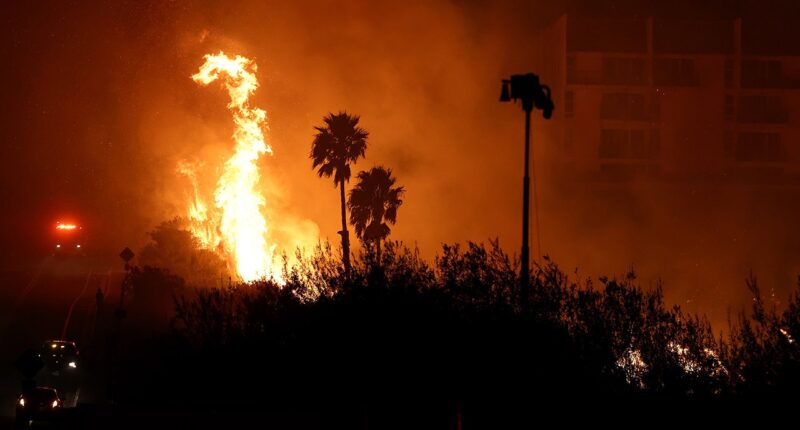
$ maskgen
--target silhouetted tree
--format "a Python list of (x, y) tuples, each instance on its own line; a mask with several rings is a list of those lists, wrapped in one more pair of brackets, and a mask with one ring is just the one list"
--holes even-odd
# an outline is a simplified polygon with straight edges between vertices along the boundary
[(394, 187), (396, 179), (392, 177), (391, 170), (381, 166), (377, 166), (368, 171), (359, 172), (358, 177), (359, 182), (350, 192), (348, 203), (351, 216), (351, 222), (355, 228), (357, 236), (364, 242), (371, 242), (375, 244), (378, 262), (381, 262), (381, 241), (387, 237), (391, 230), (387, 223), (395, 224), (399, 207), (403, 202), (401, 198), (405, 188), (401, 186)]
[(229, 273), (226, 263), (212, 250), (203, 249), (200, 243), (187, 228), (186, 220), (181, 218), (175, 218), (164, 222), (157, 226), (149, 234), (151, 241), (140, 250), (138, 261), (143, 266), (149, 266), (167, 269), (172, 273), (181, 277), (189, 284), (197, 286), (212, 286), (216, 284), (223, 278), (227, 279)]
[(334, 185), (340, 188), (342, 229), (339, 233), (342, 237), (344, 271), (349, 274), (351, 268), (350, 261), (349, 235), (347, 227), (345, 204), (345, 183), (349, 181), (351, 175), (350, 164), (356, 162), (359, 157), (364, 157), (367, 144), (368, 132), (357, 125), (360, 118), (356, 115), (350, 115), (345, 112), (335, 114), (331, 113), (323, 119), (325, 125), (316, 127), (317, 133), (312, 144), (310, 157), (313, 161), (313, 168), (318, 168), (317, 172), (320, 177), (333, 177)]

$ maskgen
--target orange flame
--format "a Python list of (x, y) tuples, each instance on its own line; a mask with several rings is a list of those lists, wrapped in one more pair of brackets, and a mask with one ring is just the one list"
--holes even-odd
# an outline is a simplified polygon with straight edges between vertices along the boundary
[(199, 163), (191, 163), (183, 161), (178, 164), (177, 172), (188, 178), (192, 186), (192, 199), (189, 205), (188, 213), (188, 217), (190, 224), (190, 229), (194, 235), (199, 241), (202, 247), (208, 249), (216, 248), (220, 241), (219, 235), (214, 222), (211, 218), (212, 214), (201, 195), (196, 172), (200, 166)]
[(250, 60), (241, 56), (231, 58), (221, 52), (215, 55), (205, 55), (205, 62), (192, 78), (197, 84), (206, 85), (217, 80), (223, 81), (230, 98), (229, 108), (232, 114), (235, 127), (233, 138), (235, 142), (234, 153), (225, 163), (214, 194), (215, 204), (219, 214), (218, 220), (210, 215), (207, 206), (199, 196), (194, 169), (187, 165), (179, 166), (179, 171), (191, 179), (194, 190), (194, 199), (189, 210), (192, 231), (205, 247), (215, 247), (218, 242), (224, 252), (232, 261), (240, 277), (247, 282), (264, 277), (272, 278), (282, 283), (280, 267), (275, 260), (275, 245), (267, 242), (268, 225), (262, 209), (266, 204), (264, 196), (258, 189), (260, 177), (257, 161), (261, 155), (272, 152), (271, 147), (265, 143), (262, 129), (265, 125), (266, 115), (264, 110), (250, 106), (249, 99), (258, 86), (256, 75), (256, 65)]
[(66, 224), (58, 223), (56, 227), (56, 229), (61, 230), (74, 230), (78, 227), (76, 225), (70, 224)]

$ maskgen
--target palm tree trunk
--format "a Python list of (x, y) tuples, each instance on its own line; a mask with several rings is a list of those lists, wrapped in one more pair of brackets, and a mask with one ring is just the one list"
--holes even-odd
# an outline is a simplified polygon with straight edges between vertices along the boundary
[(340, 181), (341, 210), (342, 230), (339, 232), (342, 237), (343, 259), (346, 274), (349, 275), (351, 269), (350, 260), (349, 233), (347, 229), (346, 211), (345, 198), (344, 181)]
[(382, 240), (378, 239), (376, 241), (376, 250), (377, 262), (380, 267), (381, 264), (381, 241)]

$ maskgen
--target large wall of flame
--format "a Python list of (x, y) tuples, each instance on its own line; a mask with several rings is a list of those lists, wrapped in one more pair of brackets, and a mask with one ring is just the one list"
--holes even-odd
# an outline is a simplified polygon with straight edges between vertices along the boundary
[[(391, 237), (418, 245), (426, 256), (433, 257), (441, 244), (497, 237), (510, 252), (518, 247), (518, 219), (520, 212), (522, 115), (518, 108), (497, 102), (500, 78), (532, 68), (537, 26), (565, 11), (559, 2), (440, 1), (426, 2), (255, 1), (164, 2), (158, 1), (3, 4), (0, 52), (7, 66), (0, 69), (4, 85), (2, 129), (4, 222), (25, 226), (2, 232), (5, 245), (35, 242), (38, 226), (66, 212), (83, 220), (98, 246), (112, 254), (123, 245), (137, 246), (147, 241), (146, 232), (161, 220), (184, 213), (190, 185), (174, 171), (180, 160), (196, 158), (213, 165), (230, 153), (231, 126), (224, 93), (200, 88), (189, 79), (207, 52), (239, 53), (257, 61), (261, 85), (252, 102), (268, 111), (268, 135), (276, 155), (265, 159), (270, 202), (293, 216), (279, 221), (287, 237), (317, 225), (324, 239), (337, 240), (338, 194), (330, 181), (317, 178), (307, 157), (315, 126), (327, 112), (345, 110), (358, 114), (371, 137), (366, 159), (355, 166), (355, 171), (377, 164), (389, 165), (408, 192)], [(638, 186), (619, 193), (568, 193), (552, 184), (556, 178), (540, 177), (542, 248), (568, 270), (579, 266), (581, 275), (622, 274), (633, 265), (647, 283), (662, 277), (669, 300), (710, 314), (715, 321), (724, 322), (727, 308), (737, 309), (747, 302), (743, 279), (752, 268), (782, 300), (793, 287), (800, 254), (794, 217), (800, 205), (791, 191), (766, 195), (751, 187), (717, 193), (694, 190), (693, 183), (668, 194), (656, 186)], [(198, 178), (202, 187), (213, 188), (216, 175)], [(625, 7), (637, 2), (615, 2)]]

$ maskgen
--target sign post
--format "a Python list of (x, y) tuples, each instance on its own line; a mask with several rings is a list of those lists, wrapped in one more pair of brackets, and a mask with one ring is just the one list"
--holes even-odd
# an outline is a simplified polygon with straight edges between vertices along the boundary
[(109, 352), (109, 376), (107, 390), (108, 399), (113, 401), (116, 396), (116, 376), (117, 372), (116, 365), (120, 352), (120, 348), (122, 332), (122, 323), (127, 314), (124, 308), (124, 300), (127, 287), (130, 281), (131, 269), (130, 262), (135, 256), (134, 252), (126, 246), (119, 254), (120, 258), (124, 261), (124, 269), (126, 273), (120, 286), (120, 299), (118, 307), (115, 311), (116, 323), (116, 332), (115, 336), (109, 338), (110, 345)]
[(115, 313), (116, 317), (120, 319), (124, 319), (126, 315), (124, 308), (124, 300), (130, 275), (130, 268), (129, 262), (133, 259), (135, 255), (131, 249), (126, 246), (119, 255), (121, 259), (125, 262), (124, 268), (126, 272), (126, 275), (123, 280), (121, 285), (120, 296), (120, 300), (118, 308)]

